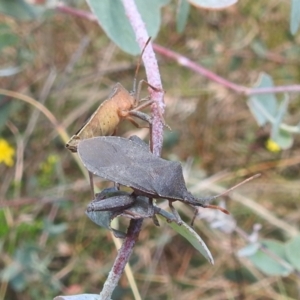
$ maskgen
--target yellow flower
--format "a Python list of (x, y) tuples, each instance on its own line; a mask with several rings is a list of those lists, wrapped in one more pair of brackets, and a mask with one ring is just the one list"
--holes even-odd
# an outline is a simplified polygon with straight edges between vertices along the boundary
[(53, 169), (55, 165), (58, 161), (59, 159), (57, 155), (52, 155), (54, 154), (50, 155), (49, 155), (45, 162), (42, 163), (40, 168), (43, 173), (47, 173), (48, 174), (54, 171), (53, 170)]
[(6, 164), (9, 167), (13, 166), (14, 162), (13, 159), (13, 155), (14, 157), (15, 152), (14, 148), (10, 146), (8, 142), (4, 139), (1, 139), (0, 137), (0, 163), (4, 162), (2, 163)]
[(46, 159), (45, 161), (41, 163), (39, 168), (40, 170), (38, 178), (39, 185), (42, 187), (50, 187), (52, 184), (53, 186), (53, 178), (55, 178), (56, 172), (56, 166), (58, 161), (59, 163), (59, 156), (54, 154), (50, 154)]
[(270, 139), (268, 139), (266, 143), (266, 148), (271, 152), (275, 152), (275, 153), (280, 151), (281, 149), (279, 145), (274, 141)]

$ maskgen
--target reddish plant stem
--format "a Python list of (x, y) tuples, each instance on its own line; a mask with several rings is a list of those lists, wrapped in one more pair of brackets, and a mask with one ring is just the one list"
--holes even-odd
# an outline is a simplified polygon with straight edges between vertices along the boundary
[(196, 72), (197, 73), (202, 75), (207, 78), (220, 84), (238, 93), (241, 93), (249, 96), (250, 95), (271, 93), (294, 92), (300, 92), (300, 85), (279, 86), (275, 87), (261, 88), (250, 88), (240, 85), (231, 82), (221, 77), (189, 59), (177, 53), (157, 44), (153, 44), (153, 48), (159, 53), (164, 56), (172, 59), (177, 61), (178, 64), (183, 66)]
[[(163, 127), (161, 117), (164, 108), (163, 97), (164, 93), (162, 87), (158, 66), (151, 44), (146, 47), (143, 57), (143, 60), (147, 76), (148, 83), (160, 90), (156, 91), (149, 89), (149, 93), (156, 104), (152, 108), (152, 137), (151, 137), (153, 148), (152, 150), (155, 155), (160, 155), (163, 138)], [(100, 294), (100, 300), (106, 300), (111, 299), (112, 292), (116, 287), (130, 257), (142, 226), (143, 219), (134, 220), (132, 219), (129, 226), (126, 237), (119, 251), (112, 268)], [(138, 43), (142, 51), (148, 38), (148, 34), (143, 21), (136, 7), (134, 0), (122, 0), (126, 14), (133, 28)]]
[(68, 14), (82, 18), (88, 19), (88, 20), (97, 22), (97, 19), (95, 15), (87, 11), (82, 10), (78, 9), (68, 6), (65, 5), (61, 3), (58, 3), (56, 7), (56, 11), (57, 10), (60, 12)]
[[(163, 138), (163, 125), (161, 117), (164, 111), (164, 107), (165, 107), (163, 98), (164, 96), (158, 65), (152, 46), (151, 42), (145, 49), (143, 57), (142, 57), (146, 73), (148, 83), (158, 89), (154, 91), (152, 88), (148, 88), (149, 93), (151, 98), (155, 103), (157, 105), (152, 105), (152, 130), (151, 134), (152, 146), (152, 151), (155, 155), (160, 156), (162, 146)], [(145, 26), (144, 22), (140, 22), (141, 18), (136, 17), (139, 13), (135, 4), (134, 0), (122, 0), (125, 10), (127, 16), (132, 26), (134, 32), (136, 36), (136, 39), (141, 49), (143, 49), (145, 44), (149, 37), (148, 33)]]
[(131, 220), (130, 224), (127, 231), (127, 235), (120, 249), (119, 250), (113, 266), (107, 278), (102, 290), (100, 294), (100, 300), (110, 300), (112, 293), (116, 287), (127, 263), (133, 251), (134, 246), (137, 240), (143, 223), (143, 219), (139, 219), (137, 220)]
[(290, 85), (286, 86), (279, 86), (263, 88), (248, 88), (246, 94), (247, 95), (264, 94), (273, 93), (280, 93), (291, 92), (295, 92), (299, 93), (300, 91), (300, 85)]
[[(300, 85), (293, 85), (279, 86), (267, 88), (250, 88), (240, 85), (238, 85), (223, 78), (205, 68), (199, 64), (194, 62), (186, 57), (168, 49), (156, 44), (153, 44), (153, 48), (159, 53), (164, 56), (175, 60), (181, 65), (194, 71), (197, 73), (202, 75), (210, 80), (214, 81), (238, 93), (246, 95), (264, 94), (271, 93), (297, 92), (300, 92)], [(64, 5), (60, 4), (57, 8), (58, 11), (94, 21), (97, 21), (95, 16), (92, 13), (68, 7)]]
[(211, 80), (216, 82), (230, 89), (232, 89), (238, 92), (244, 92), (247, 88), (244, 87), (233, 83), (219, 76), (198, 64), (194, 62), (186, 57), (179, 54), (166, 48), (156, 44), (154, 44), (154, 49), (159, 53), (169, 58), (176, 60), (178, 64), (190, 69), (210, 79)]

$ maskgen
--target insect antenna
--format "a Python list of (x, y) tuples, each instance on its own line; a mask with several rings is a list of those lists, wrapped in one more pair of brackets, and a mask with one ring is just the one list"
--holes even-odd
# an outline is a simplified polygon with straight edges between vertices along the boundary
[(143, 54), (144, 54), (145, 49), (151, 40), (151, 37), (149, 37), (145, 44), (141, 53), (139, 57), (139, 58), (135, 72), (135, 74), (133, 82), (133, 88), (132, 92), (135, 96), (136, 92), (137, 78), (137, 77), (141, 63)]
[(222, 196), (226, 195), (233, 190), (242, 185), (248, 182), (261, 176), (261, 174), (259, 173), (257, 174), (252, 176), (248, 178), (234, 186), (223, 192), (215, 196), (203, 198), (198, 198), (199, 201), (203, 203), (203, 206), (201, 207), (208, 208), (217, 209), (221, 211), (226, 214), (229, 214), (229, 212), (225, 209), (221, 207), (215, 205), (205, 204)]
[(246, 183), (261, 176), (261, 174), (259, 173), (257, 174), (252, 176), (248, 178), (234, 186), (230, 188), (222, 193), (215, 196), (213, 196), (211, 200), (218, 198), (221, 196), (223, 196), (227, 194), (233, 190)]

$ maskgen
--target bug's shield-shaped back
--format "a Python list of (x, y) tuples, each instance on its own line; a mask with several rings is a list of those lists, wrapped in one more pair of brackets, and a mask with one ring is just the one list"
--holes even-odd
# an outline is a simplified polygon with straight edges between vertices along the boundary
[(78, 152), (81, 159), (86, 168), (95, 175), (132, 188), (136, 191), (139, 191), (148, 196), (158, 197), (177, 200), (182, 200), (188, 192), (186, 188), (181, 165), (177, 162), (165, 160), (158, 157), (149, 152), (147, 148), (135, 141), (128, 139), (117, 137), (99, 137), (79, 142)]

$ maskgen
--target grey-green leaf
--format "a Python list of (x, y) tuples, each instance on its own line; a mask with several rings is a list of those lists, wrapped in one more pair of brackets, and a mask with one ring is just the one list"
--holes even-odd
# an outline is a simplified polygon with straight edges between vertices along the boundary
[(294, 139), (291, 133), (285, 130), (280, 129), (277, 135), (273, 140), (280, 146), (280, 148), (284, 150), (287, 149), (291, 148), (293, 144)]
[(19, 263), (15, 262), (13, 262), (2, 270), (0, 274), (2, 281), (8, 282), (12, 280), (14, 278), (18, 276), (22, 271), (22, 267)]
[(238, 0), (200, 0), (187, 0), (191, 3), (190, 4), (200, 7), (211, 9), (223, 9), (232, 5), (236, 3)]
[(260, 246), (259, 243), (253, 243), (251, 244), (250, 244), (239, 250), (237, 254), (238, 254), (239, 257), (246, 257), (254, 255), (259, 249)]
[(44, 222), (44, 231), (53, 236), (53, 235), (57, 235), (62, 233), (67, 230), (68, 226), (68, 224), (67, 223), (63, 223), (55, 224), (47, 219), (45, 219)]
[[(87, 2), (97, 18), (99, 23), (105, 32), (113, 42), (117, 44), (122, 50), (130, 54), (135, 55), (139, 54), (141, 51), (137, 44), (133, 30), (128, 20), (121, 0), (113, 0), (115, 1), (107, 0), (87, 0)], [(144, 21), (149, 35), (153, 40), (157, 36), (161, 22), (161, 15), (160, 11), (162, 7), (167, 4), (170, 0), (153, 0), (149, 1), (137, 0), (135, 2), (143, 20)]]
[(5, 14), (22, 21), (27, 21), (32, 20), (37, 18), (45, 11), (45, 7), (41, 6), (33, 5), (29, 4), (27, 1), (21, 0), (4, 0), (0, 1), (0, 14), (1, 12)]
[(178, 0), (178, 4), (176, 18), (176, 26), (177, 32), (181, 33), (183, 32), (187, 22), (188, 17), (190, 10), (190, 4), (185, 0)]
[(272, 122), (271, 139), (273, 139), (275, 142), (279, 134), (280, 128), (280, 126), (287, 111), (289, 100), (288, 96), (289, 95), (285, 94), (284, 99), (280, 104), (278, 111), (273, 123)]
[(169, 222), (164, 218), (160, 216), (158, 216), (160, 220), (162, 220), (169, 226), (179, 234), (189, 241), (190, 244), (196, 249), (212, 264), (214, 264), (214, 261), (210, 251), (209, 250), (205, 243), (201, 238), (189, 225), (184, 222), (183, 223), (182, 225), (178, 225), (177, 223), (173, 222)]
[(299, 29), (300, 21), (300, 4), (299, 0), (291, 0), (291, 7), (290, 24), (290, 31), (292, 35), (295, 35), (298, 29)]
[(292, 266), (287, 262), (285, 252), (285, 248), (284, 244), (274, 240), (264, 240), (263, 244), (270, 253), (266, 253), (259, 249), (254, 255), (249, 257), (252, 263), (260, 270), (264, 273), (271, 276), (286, 276), (290, 274), (293, 270)]
[[(268, 122), (275, 118), (277, 114), (277, 100), (273, 93), (269, 93), (267, 94), (258, 94), (249, 98), (248, 103), (249, 107), (257, 122), (261, 126), (265, 125)], [(260, 76), (255, 86), (258, 87), (272, 87), (274, 86), (272, 78), (268, 74), (262, 73)]]
[(119, 238), (125, 238), (126, 236), (127, 235), (123, 232), (113, 228), (110, 226), (112, 219), (113, 221), (114, 216), (113, 212), (109, 211), (93, 211), (87, 212), (86, 210), (86, 214), (93, 222), (101, 227), (108, 229), (113, 232), (116, 237)]
[(300, 236), (296, 236), (296, 237), (289, 241), (285, 246), (286, 253), (288, 261), (299, 271), (300, 271)]
[[(7, 47), (11, 47), (16, 45), (19, 41), (19, 37), (15, 34), (13, 33), (11, 28), (5, 25), (0, 23), (0, 51), (1, 51)], [(0, 6), (1, 8), (1, 3)]]
[(19, 67), (15, 67), (11, 66), (13, 67), (9, 67), (1, 69), (0, 70), (0, 77), (7, 77), (12, 76), (20, 72), (21, 70), (21, 68)]
[(53, 299), (54, 300), (98, 300), (100, 299), (100, 295), (98, 294), (78, 294), (80, 295), (63, 296), (58, 296)]

